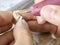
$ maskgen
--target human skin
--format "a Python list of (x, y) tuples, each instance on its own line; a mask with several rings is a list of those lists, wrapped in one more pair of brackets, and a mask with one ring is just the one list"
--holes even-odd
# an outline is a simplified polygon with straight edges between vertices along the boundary
[[(55, 5), (51, 4), (53, 5), (46, 5), (41, 8), (40, 12), (40, 16), (36, 16), (38, 24), (44, 24), (46, 21), (52, 24), (57, 26), (58, 28), (59, 29), (54, 32), (51, 33), (53, 33), (58, 37), (60, 37), (60, 19), (59, 21), (60, 17), (60, 5), (58, 4), (59, 5)], [(43, 0), (35, 0), (35, 2), (36, 4), (42, 1), (45, 1)], [(55, 2), (57, 3), (56, 0)]]
[(28, 26), (28, 25), (24, 19), (19, 19), (18, 22), (17, 22), (15, 27), (13, 31), (15, 39), (15, 44), (13, 45), (34, 45), (33, 40), (32, 34)]
[[(35, 16), (32, 15), (30, 12), (29, 13), (21, 13), (24, 20), (25, 19), (25, 21), (26, 21), (29, 27), (29, 30), (33, 31), (33, 32), (50, 32), (51, 31), (52, 32), (52, 31), (55, 32), (55, 30), (57, 30), (57, 26), (53, 25), (53, 24), (46, 22), (44, 24), (38, 24)], [(15, 45), (17, 44), (20, 44), (20, 40), (18, 41), (17, 38), (13, 38), (16, 37), (18, 35), (19, 37), (23, 37), (18, 34), (16, 31), (15, 32), (12, 30), (12, 31), (8, 32), (3, 35), (0, 36), (0, 45), (13, 45), (15, 43)], [(8, 29), (10, 29), (12, 27), (12, 24), (14, 19), (11, 12), (1, 12), (1, 14), (4, 14), (5, 17), (8, 17), (6, 20), (9, 19), (8, 22), (4, 23), (4, 25), (2, 23), (0, 23), (2, 25), (2, 27), (0, 27), (1, 28), (0, 33), (5, 32), (5, 31), (8, 31)], [(23, 32), (27, 33), (23, 35), (23, 36), (25, 35), (31, 38), (27, 40), (33, 39), (31, 37), (32, 37), (32, 34), (31, 33), (28, 33), (29, 31), (26, 31), (26, 30), (28, 30), (27, 28), (25, 31), (22, 30)], [(18, 30), (18, 32), (22, 34), (20, 31), (22, 31), (17, 29), (20, 29), (20, 27), (19, 28), (17, 28), (18, 26), (15, 27), (16, 29), (13, 30)], [(7, 25), (8, 22), (9, 22), (9, 25)], [(15, 34), (13, 35), (13, 31)], [(15, 40), (17, 40), (16, 43)], [(3, 15), (1, 15), (2, 17)], [(6, 14), (7, 16), (5, 16)], [(6, 24), (6, 26), (4, 26)], [(30, 36), (27, 35), (30, 35)], [(26, 41), (29, 42), (29, 41)], [(11, 14), (9, 15), (9, 14)], [(9, 18), (9, 17), (11, 17)], [(11, 20), (9, 21), (9, 20)], [(2, 28), (2, 27), (4, 27)], [(47, 27), (49, 27), (47, 28)], [(32, 43), (30, 42), (30, 43)], [(11, 15), (11, 16), (10, 15)], [(3, 18), (4, 19), (4, 18)], [(11, 18), (11, 19), (10, 19)], [(20, 23), (19, 23), (20, 24)], [(17, 25), (17, 24), (16, 25)], [(23, 28), (23, 27), (22, 27)], [(4, 28), (5, 28), (5, 29)], [(26, 37), (25, 37), (26, 38)], [(19, 38), (20, 39), (20, 38)], [(22, 39), (22, 38), (21, 38)], [(26, 43), (27, 44), (27, 43)], [(29, 43), (28, 43), (29, 44)]]
[[(25, 19), (28, 25), (30, 30), (34, 32), (49, 32), (52, 31), (55, 32), (55, 30), (57, 30), (57, 26), (53, 25), (53, 24), (46, 22), (44, 24), (38, 24), (35, 16), (32, 15), (30, 12), (29, 13), (21, 13), (24, 19)], [(0, 36), (0, 45), (13, 45), (14, 43), (17, 44), (17, 43), (15, 43), (15, 39), (14, 39), (14, 36), (16, 37), (15, 35), (13, 36), (13, 30), (12, 31), (8, 32), (3, 35)], [(8, 29), (10, 29), (12, 27), (12, 23), (14, 22), (12, 20), (14, 20), (12, 16), (9, 16), (13, 14), (9, 12), (7, 13), (7, 12), (1, 12), (1, 14), (0, 14), (1, 16), (0, 17), (3, 16), (3, 15), (1, 15), (1, 14), (4, 14), (4, 16), (7, 18), (6, 20), (9, 19), (8, 22), (4, 23), (4, 25), (2, 24), (2, 22), (0, 23), (2, 27), (0, 27), (2, 29), (0, 30), (0, 35), (2, 32), (8, 31)], [(26, 30), (24, 32), (28, 33)], [(9, 25), (7, 25), (8, 22), (9, 22)], [(18, 44), (20, 43), (17, 40)], [(17, 32), (14, 33), (17, 34)], [(7, 16), (5, 16), (6, 14)], [(10, 19), (12, 17), (12, 19)], [(39, 2), (40, 0), (38, 2)], [(11, 14), (9, 15), (9, 14)], [(10, 22), (10, 21), (12, 21)], [(49, 27), (47, 28), (47, 27)], [(19, 30), (19, 31), (21, 31)], [(29, 33), (29, 34), (31, 34)], [(10, 17), (10, 18), (9, 17)], [(4, 19), (4, 18), (3, 18)], [(5, 21), (4, 21), (5, 22)], [(6, 24), (6, 25), (5, 24)], [(5, 26), (4, 25), (5, 25)], [(17, 27), (18, 27), (18, 26)], [(16, 27), (15, 27), (16, 28)], [(17, 28), (18, 29), (18, 28)], [(28, 35), (28, 34), (27, 34)], [(20, 35), (19, 36), (20, 36)], [(28, 36), (29, 37), (29, 36)]]
[[(12, 23), (13, 17), (11, 12), (0, 11), (0, 33), (4, 32), (5, 31), (10, 29), (12, 25)], [(8, 28), (7, 29), (7, 27), (8, 27)]]
[[(51, 24), (47, 22), (45, 24), (44, 23), (42, 27), (42, 25), (37, 23), (36, 18), (34, 15), (33, 17), (31, 13), (21, 13), (23, 17), (26, 21), (27, 22), (29, 27), (31, 31), (38, 32), (49, 32), (49, 30), (56, 30), (57, 27), (56, 26)], [(11, 32), (5, 33), (5, 34), (0, 36), (0, 45), (13, 45), (14, 43), (13, 31), (9, 31)], [(2, 30), (1, 28), (0, 33), (1, 33), (6, 31), (12, 27), (8, 28), (9, 27), (8, 25), (6, 30), (4, 29)], [(9, 16), (8, 14), (4, 14), (4, 15), (8, 15)], [(40, 30), (44, 29), (43, 30), (43, 31)], [(11, 14), (10, 12), (9, 14)], [(8, 41), (7, 39), (8, 37)], [(3, 12), (2, 11), (2, 13), (3, 13)], [(2, 14), (2, 16), (3, 16), (3, 15)], [(11, 15), (11, 17), (12, 17), (12, 16)], [(12, 22), (12, 21), (11, 20), (11, 22)], [(11, 23), (11, 25), (12, 25), (12, 24)], [(3, 25), (3, 27), (4, 27), (4, 26)], [(32, 26), (33, 26), (33, 27), (32, 28)], [(37, 28), (36, 29), (36, 27), (37, 27)], [(48, 27), (48, 28), (47, 29), (47, 27)]]
[[(58, 28), (58, 29), (55, 35), (58, 37), (60, 37), (60, 32), (59, 34), (60, 30), (60, 19), (59, 21), (60, 17), (60, 6), (56, 5), (48, 5), (46, 6), (45, 6), (42, 8), (40, 13), (42, 18), (43, 19), (48, 22), (57, 26)], [(39, 22), (39, 21), (38, 20), (38, 22)]]

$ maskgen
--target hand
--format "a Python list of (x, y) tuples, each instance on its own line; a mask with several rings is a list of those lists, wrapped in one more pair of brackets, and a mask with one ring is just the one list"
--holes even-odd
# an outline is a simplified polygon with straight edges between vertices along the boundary
[(15, 27), (13, 31), (14, 35), (15, 41), (14, 45), (35, 45), (33, 43), (33, 39), (32, 34), (28, 26), (27, 22), (23, 19), (19, 19), (18, 22), (17, 22)]
[[(56, 25), (58, 27), (58, 30), (56, 30), (55, 34), (57, 37), (60, 37), (60, 20), (59, 19), (60, 19), (60, 6), (57, 5), (48, 5), (43, 7), (41, 10), (40, 14), (42, 15), (37, 17), (37, 21), (38, 21), (38, 23), (41, 23), (44, 21), (41, 22), (40, 20), (44, 20), (50, 23)], [(40, 17), (39, 19), (38, 17)], [(41, 18), (41, 17), (43, 17)]]
[[(31, 31), (35, 31), (35, 32), (50, 32), (50, 30), (52, 31), (52, 30), (56, 30), (56, 26), (55, 25), (53, 25), (47, 22), (45, 24), (41, 25), (37, 23), (36, 18), (34, 16), (33, 17), (31, 13), (21, 13), (23, 17), (26, 21), (28, 23), (28, 25)], [(14, 40), (13, 31), (10, 31), (4, 34), (5, 34), (0, 36), (0, 45), (13, 45), (14, 43), (16, 41)], [(12, 17), (12, 20), (10, 18), (8, 18), (9, 19), (8, 21), (11, 20), (11, 25), (12, 25), (12, 20), (13, 20), (13, 17), (11, 16), (13, 14), (5, 12), (4, 13), (2, 12), (1, 14), (4, 14), (5, 17), (5, 13), (7, 16), (6, 17), (9, 17), (9, 14), (10, 14), (11, 17)], [(3, 28), (1, 28), (0, 33), (5, 32), (5, 31), (8, 31), (8, 29), (10, 29), (11, 28), (11, 26), (10, 27), (8, 25), (6, 29)], [(1, 24), (3, 25), (2, 23), (0, 23)], [(47, 28), (47, 27), (49, 27)], [(6, 13), (7, 13), (7, 14)], [(2, 16), (3, 16), (3, 15)], [(7, 19), (6, 19), (7, 20)], [(7, 24), (7, 23), (6, 24)], [(18, 28), (17, 29), (18, 29)], [(3, 30), (2, 29), (3, 29)]]
[(0, 34), (3, 33), (5, 34), (0, 35), (0, 45), (8, 45), (8, 43), (9, 43), (14, 40), (13, 39), (12, 31), (5, 33), (4, 32), (8, 31), (12, 26), (12, 22), (13, 18), (12, 13), (8, 12), (5, 12), (1, 11), (0, 14)]

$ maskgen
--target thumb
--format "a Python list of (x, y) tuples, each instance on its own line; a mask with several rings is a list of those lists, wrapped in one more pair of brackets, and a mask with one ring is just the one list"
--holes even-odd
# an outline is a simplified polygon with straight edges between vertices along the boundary
[(27, 24), (25, 20), (21, 19), (20, 18), (16, 24), (15, 29), (14, 27), (14, 31), (15, 43), (14, 45), (33, 45), (33, 42), (32, 35)]
[(20, 36), (17, 35), (21, 34), (19, 33), (23, 31), (23, 32), (29, 29), (27, 23), (26, 24), (25, 20), (21, 19), (20, 18), (16, 24), (15, 28), (14, 29), (14, 35), (17, 40)]
[(55, 5), (56, 6), (52, 5), (46, 5), (48, 6), (44, 6), (41, 10), (40, 14), (42, 15), (40, 16), (44, 18), (42, 19), (44, 19), (50, 23), (51, 23), (58, 26), (59, 24), (60, 26), (60, 19), (59, 21), (60, 17), (60, 7)]
[(41, 10), (40, 14), (42, 15), (40, 16), (44, 18), (42, 19), (44, 19), (50, 23), (55, 25), (58, 26), (58, 31), (57, 29), (55, 33), (57, 34), (54, 34), (58, 37), (60, 37), (60, 6), (54, 5), (46, 5), (48, 6), (44, 6)]

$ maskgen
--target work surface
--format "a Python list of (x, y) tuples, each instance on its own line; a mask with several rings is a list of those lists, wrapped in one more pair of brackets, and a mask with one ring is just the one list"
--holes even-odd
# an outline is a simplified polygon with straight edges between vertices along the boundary
[(55, 39), (57, 40), (52, 39), (51, 34), (47, 33), (43, 33), (45, 34), (37, 34), (39, 35), (35, 34), (33, 35), (34, 39), (34, 44), (37, 45), (60, 45), (60, 39)]

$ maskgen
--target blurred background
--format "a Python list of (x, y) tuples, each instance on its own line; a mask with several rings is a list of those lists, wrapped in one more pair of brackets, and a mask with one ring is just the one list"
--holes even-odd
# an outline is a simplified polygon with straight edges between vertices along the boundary
[(11, 11), (20, 9), (24, 9), (28, 8), (33, 5), (34, 1), (35, 0), (0, 0), (0, 11)]

